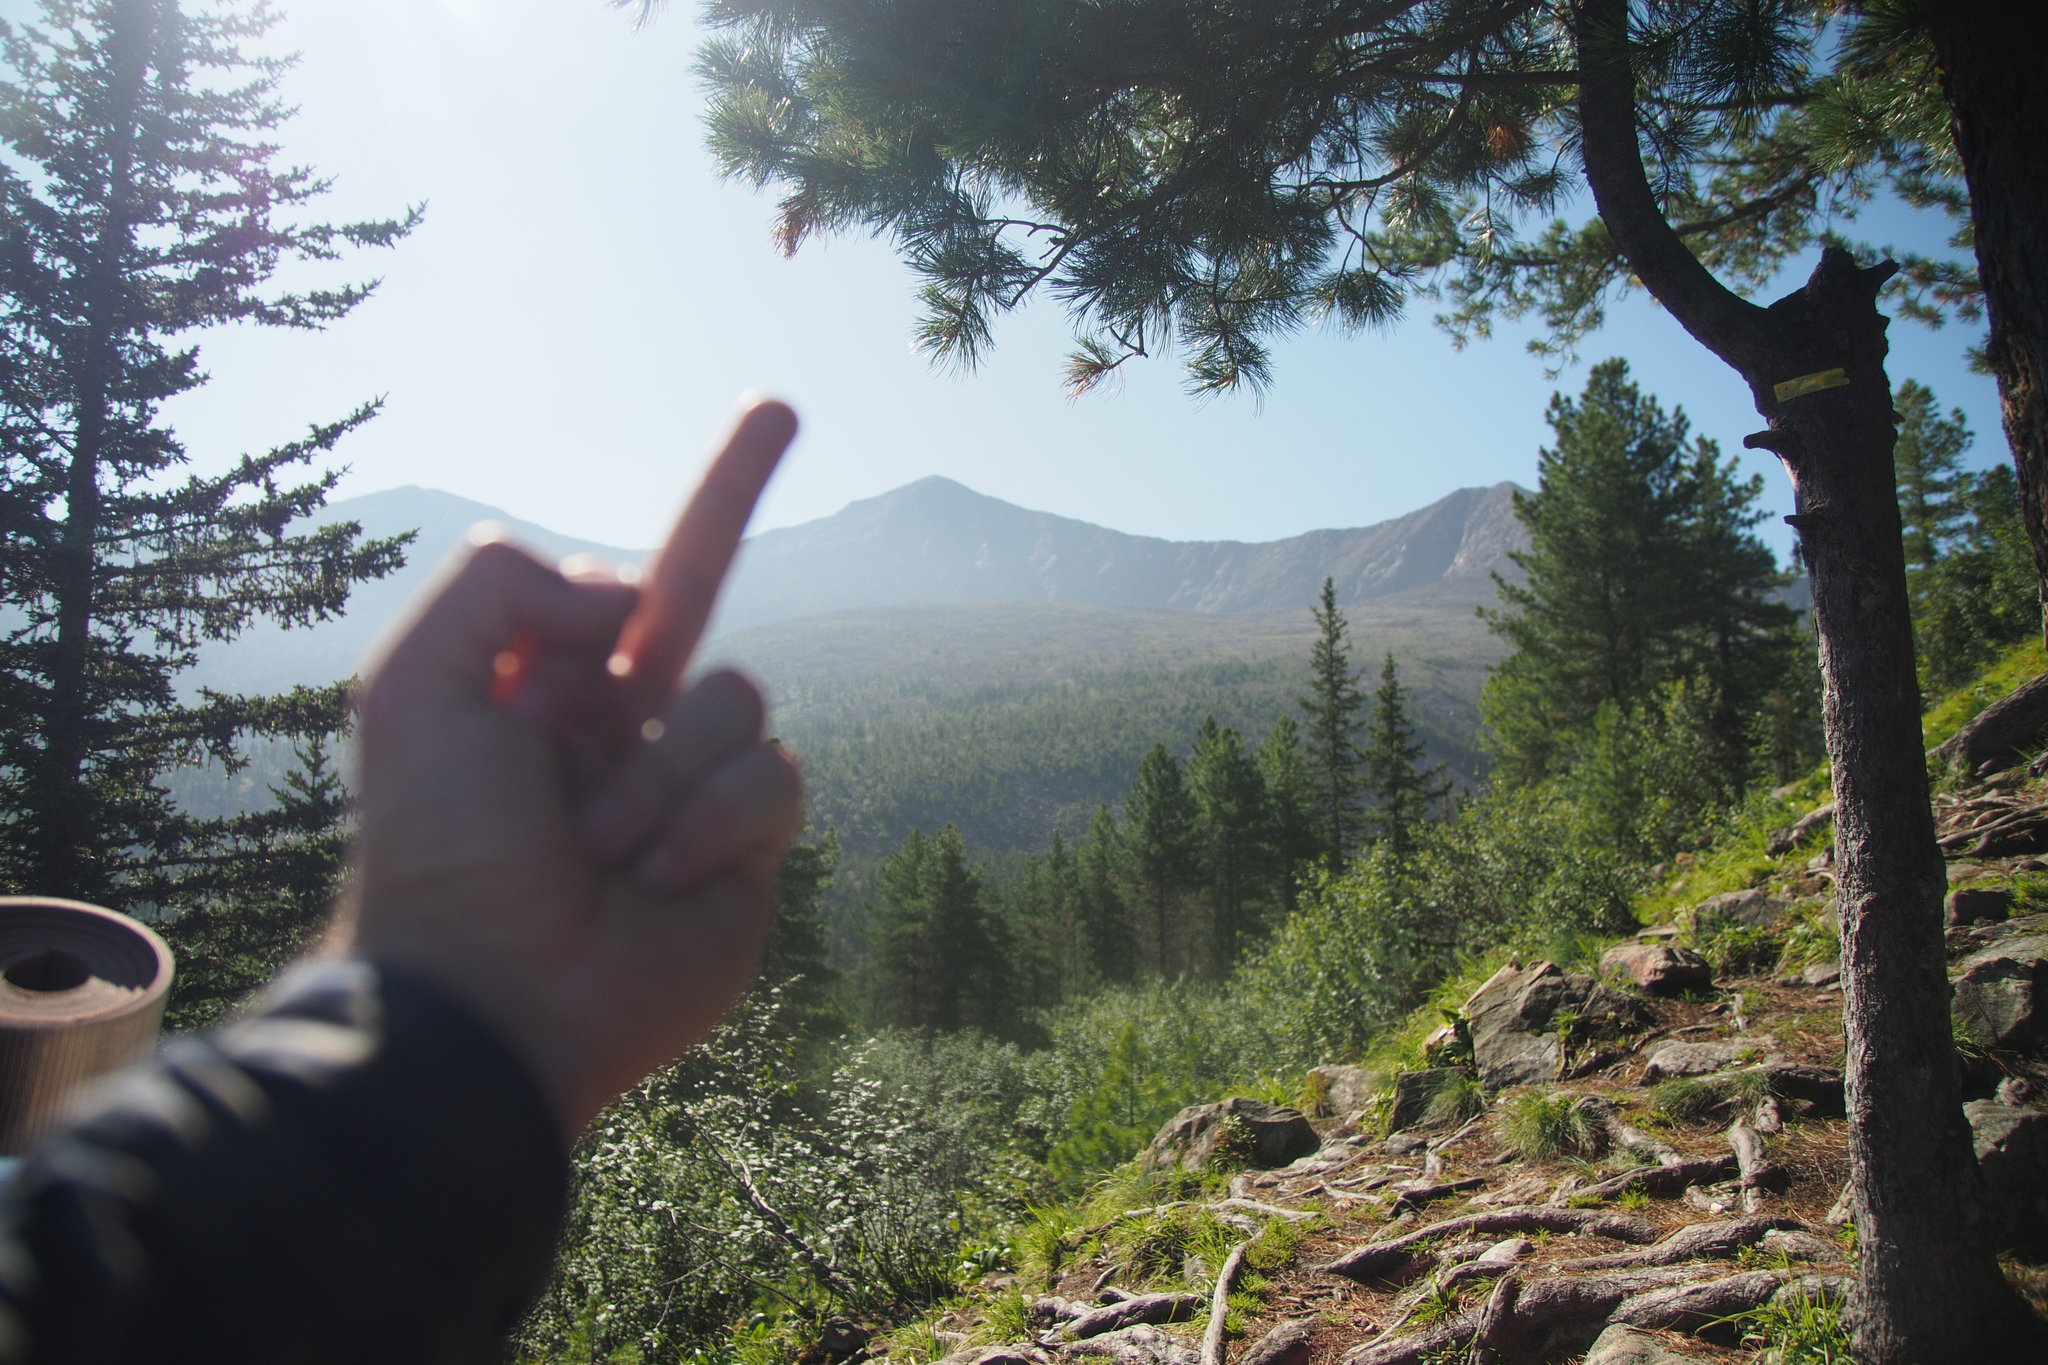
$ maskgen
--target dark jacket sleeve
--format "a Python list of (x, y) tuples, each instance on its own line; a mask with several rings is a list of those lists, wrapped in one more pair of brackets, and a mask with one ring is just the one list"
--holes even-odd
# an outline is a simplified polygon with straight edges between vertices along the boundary
[(543, 1098), (517, 1061), (474, 1016), (428, 983), (360, 962), (334, 962), (300, 972), (253, 1018), (213, 1034), (173, 1040), (153, 1063), (100, 1088), (81, 1117), (32, 1156), (0, 1202), (0, 1360), (48, 1365), (124, 1362), (346, 1362), (350, 1365), (496, 1361), (507, 1357), (506, 1337), (545, 1281), (564, 1208), (566, 1157)]

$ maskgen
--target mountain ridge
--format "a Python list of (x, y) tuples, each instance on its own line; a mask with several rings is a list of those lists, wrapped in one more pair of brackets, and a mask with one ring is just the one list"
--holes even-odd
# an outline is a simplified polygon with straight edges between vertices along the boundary
[[(1422, 509), (1366, 527), (1324, 529), (1269, 542), (1177, 541), (1135, 535), (1008, 503), (933, 475), (801, 525), (762, 532), (745, 540), (707, 637), (712, 641), (831, 612), (884, 608), (1011, 603), (1142, 607), (1209, 615), (1307, 611), (1326, 576), (1336, 579), (1340, 605), (1405, 604), (1425, 612), (1462, 611), (1492, 598), (1491, 571), (1514, 572), (1506, 554), (1524, 543), (1512, 513), (1512, 483), (1460, 490)], [(182, 685), (254, 693), (344, 678), (477, 521), (494, 521), (545, 558), (589, 553), (620, 562), (638, 561), (642, 552), (571, 537), (457, 494), (410, 485), (334, 502), (308, 520), (313, 526), (354, 519), (373, 538), (419, 530), (403, 570), (357, 589), (343, 618), (292, 632), (261, 623), (236, 641), (208, 649)]]

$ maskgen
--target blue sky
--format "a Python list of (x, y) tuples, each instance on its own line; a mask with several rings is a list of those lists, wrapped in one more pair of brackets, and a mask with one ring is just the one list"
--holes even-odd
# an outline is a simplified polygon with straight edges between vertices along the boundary
[[(910, 349), (914, 285), (883, 243), (836, 238), (784, 261), (768, 245), (772, 198), (718, 180), (702, 147), (691, 5), (679, 3), (643, 31), (597, 0), (287, 0), (277, 43), (303, 55), (286, 91), (302, 110), (281, 137), (289, 156), (338, 178), (328, 216), (382, 216), (427, 200), (427, 224), (397, 251), (359, 256), (352, 273), (384, 276), (379, 296), (328, 333), (306, 336), (232, 327), (202, 339), (213, 384), (169, 411), (201, 467), (213, 468), (384, 393), (388, 411), (345, 445), (345, 495), (418, 482), (482, 500), (569, 534), (626, 546), (655, 542), (739, 392), (769, 390), (797, 404), (807, 428), (756, 521), (760, 527), (798, 523), (931, 473), (1009, 500), (1146, 535), (1259, 540), (1397, 516), (1461, 486), (1532, 478), (1548, 394), (1583, 383), (1583, 365), (1553, 381), (1510, 333), (1458, 354), (1421, 309), (1383, 336), (1308, 332), (1278, 348), (1277, 385), (1265, 399), (1188, 400), (1173, 360), (1134, 366), (1120, 396), (1067, 402), (1056, 379), (1069, 336), (1058, 309), (1040, 305), (1000, 325), (994, 357), (969, 378), (936, 371)], [(1617, 308), (1585, 357), (1628, 356), (1640, 380), (1732, 451), (1759, 424), (1737, 379), (1639, 297)], [(1895, 325), (1892, 377), (1918, 377), (1966, 412), (1977, 431), (1976, 463), (2003, 457), (1993, 384), (1963, 366), (1965, 334)], [(1896, 208), (1865, 224), (1862, 236), (1932, 245), (1943, 229)], [(1789, 491), (1774, 461), (1754, 456), (1775, 511), (1789, 510)], [(0, 14), (26, 15), (27, 0), (0, 0)]]

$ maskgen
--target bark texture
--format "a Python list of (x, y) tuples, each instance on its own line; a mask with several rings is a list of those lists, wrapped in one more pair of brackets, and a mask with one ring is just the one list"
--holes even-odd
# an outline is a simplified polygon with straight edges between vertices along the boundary
[(1940, 913), (1944, 874), (1929, 805), (1904, 560), (1891, 457), (1895, 436), (1885, 361), (1887, 320), (1876, 309), (1877, 292), (1894, 267), (1859, 268), (1845, 252), (1829, 249), (1804, 287), (1764, 309), (1744, 301), (1715, 280), (1671, 229), (1645, 175), (1638, 137), (1627, 0), (1581, 0), (1576, 9), (1584, 163), (1602, 218), (1639, 279), (1690, 333), (1741, 374), (1769, 428), (1745, 443), (1777, 452), (1792, 479), (1798, 511), (1793, 518), (1810, 572), (1824, 683), (1824, 715), (1836, 797), (1839, 914), (1842, 922), (1847, 1098), (1862, 1264), (1849, 1312), (1859, 1360), (1871, 1365), (1941, 1365), (1999, 1358), (2015, 1349), (2031, 1318), (2005, 1285), (1982, 1221), (1978, 1178), (1951, 1039)]
[(2013, 455), (2025, 521), (2044, 602), (2048, 605), (2048, 135), (2048, 8), (2036, 3), (1953, 0), (1927, 7), (1954, 139), (1964, 168), (1989, 328), (1986, 355), (1999, 386), (2004, 431)]

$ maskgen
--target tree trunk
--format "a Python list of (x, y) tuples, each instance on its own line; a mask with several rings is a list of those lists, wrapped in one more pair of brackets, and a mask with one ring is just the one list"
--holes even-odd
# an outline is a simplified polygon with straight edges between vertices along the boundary
[(1830, 248), (1804, 287), (1764, 310), (1741, 299), (1712, 277), (1671, 229), (1644, 173), (1637, 131), (1627, 0), (1581, 0), (1577, 12), (1584, 164), (1603, 220), (1639, 279), (1691, 334), (1741, 374), (1770, 428), (1745, 442), (1778, 453), (1793, 482), (1798, 511), (1793, 517), (1811, 576), (1824, 685), (1824, 716), (1836, 798), (1838, 877), (1836, 908), (1842, 924), (1846, 1081), (1861, 1266), (1849, 1312), (1858, 1360), (1870, 1365), (1939, 1365), (2009, 1358), (2024, 1334), (2038, 1328), (2002, 1278), (1982, 1219), (1980, 1189), (1952, 1043), (1941, 921), (1944, 874), (1929, 808), (1903, 551), (1892, 464), (1895, 433), (1885, 361), (1887, 320), (1875, 309), (1876, 292), (1895, 267), (1858, 268), (1846, 252)]
[(133, 232), (133, 177), (137, 122), (158, 32), (159, 16), (153, 0), (129, 0), (115, 9), (110, 37), (112, 105), (107, 114), (104, 214), (84, 276), (84, 324), (74, 352), (65, 356), (72, 396), (73, 450), (67, 477), (65, 520), (55, 556), (56, 636), (49, 676), (49, 703), (43, 717), (43, 757), (37, 776), (37, 826), (29, 892), (95, 901), (110, 898), (111, 889), (94, 873), (92, 807), (83, 788), (92, 747), (87, 718), (93, 713), (91, 672), (102, 498), (99, 480), (113, 425), (110, 396), (120, 364), (119, 337)]
[(1989, 328), (1987, 357), (1999, 386), (2003, 427), (2015, 464), (2023, 514), (2044, 602), (2048, 607), (2048, 187), (2048, 24), (2048, 11), (2037, 5), (1970, 1), (1929, 6), (1929, 18), (1955, 143), (1964, 167)]

